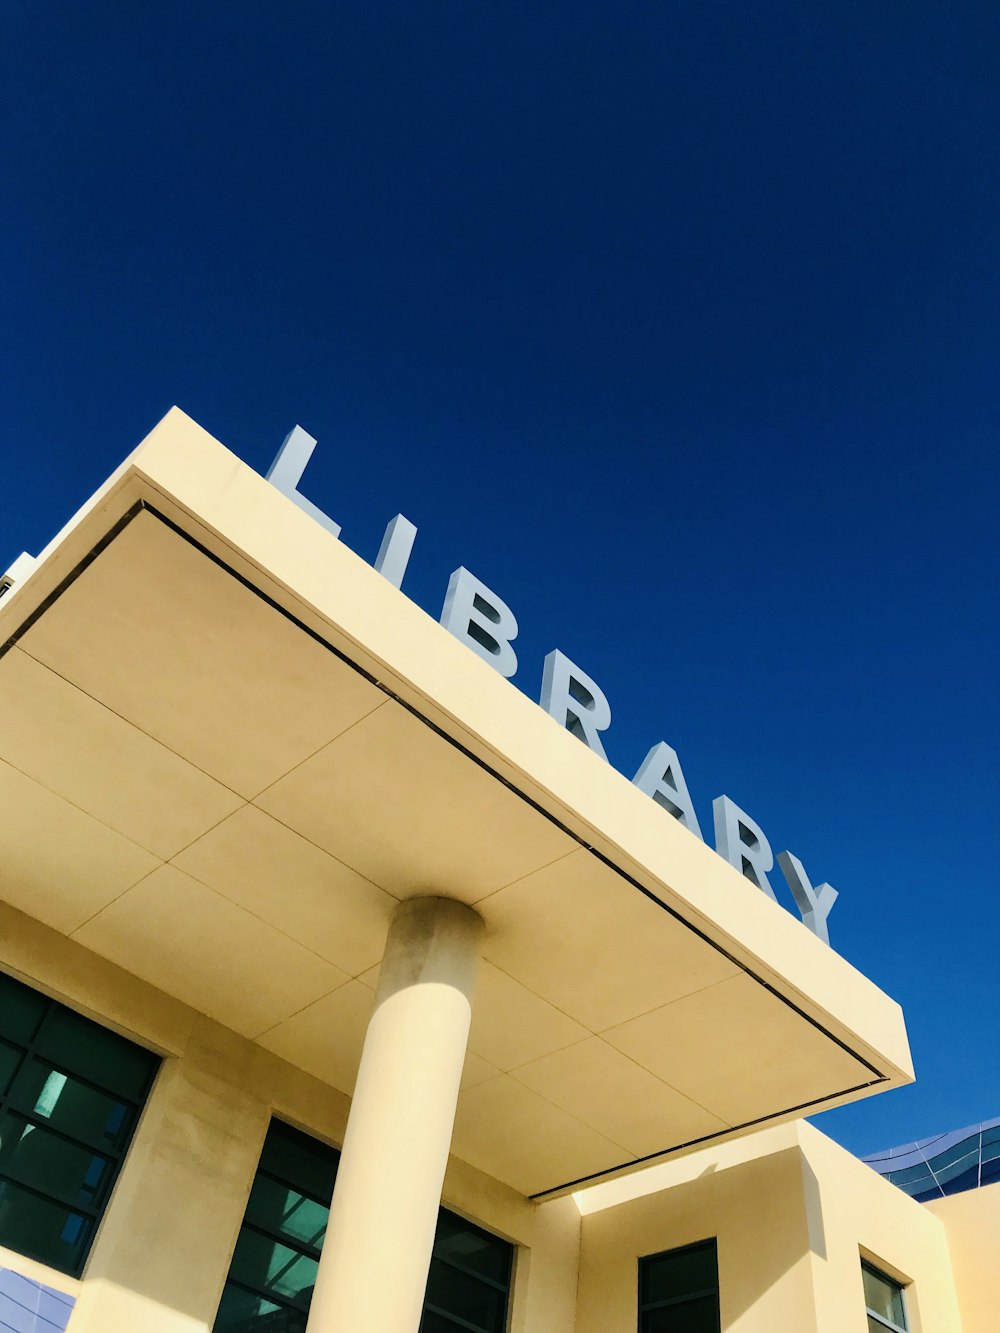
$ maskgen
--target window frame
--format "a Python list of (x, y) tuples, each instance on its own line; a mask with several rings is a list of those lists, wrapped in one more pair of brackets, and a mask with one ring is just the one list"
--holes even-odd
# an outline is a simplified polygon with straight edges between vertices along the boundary
[(321, 1256), (321, 1247), (315, 1247), (303, 1241), (296, 1241), (280, 1232), (249, 1219), (250, 1198), (258, 1178), (262, 1176), (279, 1186), (295, 1188), (297, 1193), (324, 1207), (330, 1207), (321, 1198), (304, 1190), (262, 1165), (262, 1161), (267, 1138), (275, 1124), (311, 1139), (315, 1144), (340, 1158), (340, 1150), (273, 1115), (269, 1122), (246, 1202), (224, 1286), (234, 1286), (247, 1293), (281, 1308), (287, 1308), (307, 1316), (309, 1310), (292, 1298), (280, 1296), (232, 1276), (232, 1264), (243, 1233), (247, 1229), (290, 1250), (295, 1250), (318, 1264)]
[(861, 1255), (862, 1278), (866, 1270), (879, 1280), (886, 1283), (898, 1291), (903, 1310), (903, 1325), (897, 1324), (870, 1308), (865, 1299), (865, 1310), (867, 1318), (875, 1321), (878, 1325), (892, 1333), (911, 1333), (907, 1297), (906, 1293), (908, 1284), (898, 1280), (875, 1263)]
[[(99, 1228), (109, 1204), (153, 1085), (162, 1065), (162, 1058), (139, 1043), (2, 970), (0, 981), (22, 989), (38, 999), (44, 1007), (33, 1033), (26, 1043), (15, 1039), (0, 1027), (0, 1043), (19, 1054), (7, 1088), (0, 1093), (0, 1123), (10, 1115), (63, 1142), (108, 1160), (109, 1168), (93, 1202), (81, 1202), (32, 1183), (4, 1164), (0, 1164), (0, 1183), (8, 1182), (18, 1190), (84, 1218), (89, 1225), (86, 1239), (75, 1263), (66, 1266), (52, 1262), (51, 1257), (23, 1247), (15, 1236), (7, 1241), (8, 1248), (47, 1267), (77, 1279), (83, 1275)], [(119, 1146), (98, 1143), (82, 1134), (76, 1135), (54, 1125), (46, 1117), (19, 1105), (13, 1094), (19, 1079), (33, 1061), (90, 1090), (126, 1106), (127, 1117)], [(138, 1096), (134, 1096), (111, 1089), (43, 1053), (40, 1049), (48, 1026), (63, 1011), (133, 1046), (149, 1057), (150, 1066)]]
[[(637, 1295), (637, 1333), (644, 1333), (644, 1315), (658, 1310), (676, 1307), (712, 1296), (716, 1298), (716, 1333), (721, 1333), (721, 1287), (718, 1264), (718, 1237), (711, 1237), (666, 1249), (638, 1258), (636, 1287)], [(713, 1287), (694, 1290), (683, 1295), (654, 1301), (643, 1301), (643, 1266), (664, 1258), (710, 1248), (714, 1254), (716, 1279)]]

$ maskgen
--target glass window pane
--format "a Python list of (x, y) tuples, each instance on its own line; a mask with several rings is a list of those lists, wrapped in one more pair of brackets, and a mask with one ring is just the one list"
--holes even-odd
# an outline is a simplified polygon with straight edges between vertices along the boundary
[(305, 1313), (279, 1305), (263, 1297), (251, 1294), (231, 1284), (226, 1285), (215, 1326), (216, 1333), (304, 1333), (306, 1322)]
[(0, 1118), (0, 1172), (72, 1204), (94, 1207), (102, 1197), (109, 1177), (111, 1164), (107, 1158), (50, 1133), (46, 1129), (33, 1125), (14, 1113), (8, 1113)]
[(911, 1197), (917, 1197), (927, 1194), (931, 1196), (940, 1196), (941, 1192), (935, 1178), (929, 1174), (899, 1186), (903, 1191)]
[(158, 1060), (155, 1056), (125, 1039), (72, 1011), (61, 1007), (46, 1021), (38, 1042), (39, 1053), (61, 1068), (78, 1074), (125, 1098), (138, 1101), (144, 1097)]
[(20, 1050), (0, 1040), (0, 1096), (5, 1095), (8, 1091), (23, 1057)]
[(427, 1284), (425, 1300), (428, 1305), (450, 1316), (456, 1317), (488, 1333), (502, 1333), (506, 1312), (505, 1293), (481, 1280), (458, 1271), (439, 1261), (432, 1262)]
[[(947, 1181), (943, 1181), (941, 1187), (943, 1194), (948, 1195), (959, 1193), (972, 1189), (978, 1188), (980, 1181), (980, 1165), (977, 1157), (972, 1164), (958, 1175), (950, 1177)], [(949, 1167), (949, 1172), (955, 1169)]]
[(328, 1204), (332, 1198), (339, 1154), (336, 1150), (275, 1119), (269, 1129), (262, 1154), (259, 1169)]
[(974, 1166), (978, 1169), (979, 1159), (978, 1145), (976, 1150), (953, 1162), (941, 1170), (936, 1172), (938, 1182), (942, 1187)]
[(77, 1272), (91, 1236), (91, 1224), (83, 1215), (77, 1214), (0, 1177), (0, 1244), (66, 1272)]
[(127, 1040), (8, 977), (0, 976), (0, 1093), (4, 1100), (0, 1129), (0, 1243), (76, 1276), (81, 1270), (98, 1221), (138, 1118), (139, 1106), (160, 1060)]
[(642, 1262), (641, 1303), (646, 1304), (682, 1297), (698, 1292), (718, 1291), (718, 1278), (716, 1244), (712, 1242), (646, 1258)]
[(134, 1108), (114, 1097), (91, 1088), (74, 1077), (55, 1070), (46, 1062), (29, 1057), (11, 1089), (11, 1103), (20, 1110), (44, 1118), (50, 1125), (98, 1147), (115, 1148), (120, 1146), (130, 1133), (135, 1119)]
[(980, 1139), (978, 1133), (963, 1140), (930, 1159), (930, 1165), (935, 1174), (941, 1177), (943, 1172), (949, 1167), (966, 1157), (974, 1155), (978, 1157), (980, 1146)]
[(512, 1254), (512, 1246), (501, 1238), (489, 1234), (454, 1214), (442, 1209), (439, 1214), (434, 1245), (434, 1255), (505, 1285), (509, 1282)]
[(671, 1306), (663, 1307), (645, 1312), (642, 1317), (642, 1333), (720, 1333), (719, 1304), (717, 1296), (709, 1296)]
[(418, 1333), (469, 1333), (466, 1329), (444, 1315), (434, 1311), (424, 1309)]
[(322, 1246), (329, 1214), (329, 1208), (308, 1198), (289, 1186), (277, 1182), (266, 1176), (258, 1174), (253, 1186), (246, 1214), (247, 1220), (273, 1232), (278, 1232), (296, 1242), (318, 1249)]
[(872, 1313), (880, 1316), (901, 1328), (905, 1326), (905, 1316), (901, 1287), (891, 1279), (866, 1264), (863, 1267), (863, 1275), (866, 1307)]
[(316, 1279), (317, 1262), (298, 1251), (260, 1234), (244, 1225), (237, 1243), (229, 1275), (235, 1280), (262, 1291), (276, 1295), (306, 1308)]
[(15, 1043), (26, 1045), (34, 1038), (42, 1018), (52, 1002), (38, 993), (4, 975), (0, 975), (0, 1034)]
[(889, 1172), (888, 1177), (890, 1182), (900, 1187), (905, 1188), (912, 1185), (916, 1188), (923, 1188), (926, 1182), (933, 1179), (931, 1168), (925, 1162), (917, 1165)]

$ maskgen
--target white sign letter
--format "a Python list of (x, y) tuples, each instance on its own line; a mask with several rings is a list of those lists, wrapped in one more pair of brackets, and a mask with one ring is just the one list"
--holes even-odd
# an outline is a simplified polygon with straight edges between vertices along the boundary
[(380, 549), (374, 563), (374, 568), (396, 588), (401, 588), (406, 569), (417, 531), (416, 527), (403, 514), (399, 514), (387, 525)]
[(717, 852), (771, 898), (776, 898), (767, 878), (767, 872), (773, 868), (773, 853), (766, 837), (758, 825), (724, 794), (713, 801), (716, 847)]
[(611, 725), (611, 708), (606, 697), (594, 681), (559, 650), (552, 650), (544, 660), (540, 705), (555, 720), (584, 742), (603, 759), (607, 759), (599, 734)]
[(11, 591), (10, 590), (19, 586), (32, 572), (36, 564), (36, 559), (23, 551), (0, 577), (0, 598)]
[(829, 946), (828, 917), (839, 894), (830, 884), (824, 883), (815, 888), (811, 884), (800, 860), (787, 850), (777, 855), (779, 867), (792, 892), (804, 924)]
[(266, 474), (266, 479), (335, 537), (339, 537), (342, 528), (298, 491), (297, 487), (317, 443), (304, 429), (296, 425), (286, 438)]
[(660, 742), (650, 750), (633, 780), (634, 784), (665, 809), (698, 837), (702, 837), (699, 823), (676, 751), (664, 742)]
[(517, 621), (509, 607), (463, 566), (451, 574), (440, 621), (445, 628), (468, 647), (506, 677), (512, 677), (517, 669), (517, 659), (511, 643), (518, 633)]

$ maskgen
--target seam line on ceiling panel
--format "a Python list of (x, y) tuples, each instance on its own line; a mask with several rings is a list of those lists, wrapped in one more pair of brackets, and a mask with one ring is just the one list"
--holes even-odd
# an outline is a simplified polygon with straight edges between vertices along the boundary
[[(571, 1049), (575, 1045), (584, 1044), (579, 1042), (562, 1047), (555, 1051), (513, 1068), (501, 1071), (502, 1075), (513, 1080), (526, 1089), (579, 1122), (610, 1142), (617, 1143), (616, 1139), (590, 1122), (584, 1120), (578, 1115), (540, 1091), (531, 1084), (518, 1077), (519, 1072), (550, 1057), (548, 1055), (557, 1055)], [(648, 1074), (668, 1090), (675, 1093), (690, 1104), (721, 1123), (726, 1128), (716, 1131), (716, 1135), (731, 1132), (735, 1127), (731, 1125), (715, 1112), (697, 1102), (686, 1094), (669, 1084), (622, 1052), (617, 1052)], [(604, 1041), (600, 1036), (593, 1033), (591, 1037), (583, 1039), (583, 1041), (592, 1040)], [(672, 1149), (655, 1150), (657, 1155)], [(625, 1145), (619, 1143), (617, 1146), (622, 1147), (625, 1151), (629, 1151)], [(619, 1169), (615, 1167), (607, 1170)]]
[[(17, 649), (22, 656), (71, 688), (102, 710), (139, 734), (156, 746), (240, 801), (238, 808), (220, 819), (165, 858), (159, 853), (113, 825), (104, 818), (18, 766), (8, 757), (0, 756), (0, 762), (121, 838), (153, 856), (163, 864), (170, 864), (202, 838), (213, 832), (250, 803), (246, 798), (174, 750), (55, 670), (50, 665), (22, 649)], [(9, 641), (0, 652), (0, 658), (17, 645)]]
[(567, 858), (575, 855), (582, 850), (578, 845), (569, 850), (565, 851), (508, 882), (484, 893), (482, 897), (475, 900), (471, 905), (477, 908), (483, 904), (488, 902), (498, 894), (515, 887), (533, 876), (551, 868)]
[(27, 647), (19, 646), (17, 640), (21, 634), (29, 631), (32, 626), (26, 624), (15, 636), (0, 647), (0, 659), (15, 648), (28, 660), (69, 686), (83, 697), (192, 769), (224, 791), (234, 796), (244, 805), (252, 800), (220, 778), (209, 772), (199, 764), (181, 754), (139, 723), (127, 717), (58, 670), (49, 662), (31, 652)]
[[(169, 868), (236, 910), (243, 913), (310, 955), (345, 975), (346, 980), (353, 979), (347, 969), (327, 957), (253, 910), (216, 887), (205, 879), (178, 865), (172, 860), (163, 864), (160, 868)], [(338, 984), (344, 985), (346, 981)]]
[[(251, 1040), (257, 1042), (274, 1032), (285, 1024), (297, 1018), (316, 1005), (321, 1003), (333, 995), (342, 990), (353, 981), (357, 981), (358, 977), (349, 977), (348, 979), (321, 995), (309, 1001), (298, 1009), (273, 1023), (255, 1035)], [(336, 963), (330, 965), (336, 967)]]
[[(501, 1070), (496, 1076), (474, 1085), (470, 1088), (461, 1090), (461, 1095), (472, 1093), (504, 1080), (514, 1083), (518, 1090), (527, 1092), (576, 1124), (616, 1148), (626, 1153), (630, 1151), (627, 1146), (618, 1141), (589, 1121), (583, 1119), (577, 1114), (526, 1083), (516, 1078), (512, 1072)], [(619, 1166), (612, 1166), (604, 1169), (596, 1174), (602, 1175), (617, 1170)], [(539, 1196), (532, 1194), (525, 1197), (533, 1199)], [(547, 1190), (541, 1193), (551, 1192)]]
[(162, 862), (143, 874), (136, 880), (118, 893), (106, 903), (92, 913), (71, 931), (67, 937), (75, 942), (77, 933), (89, 925), (106, 911), (115, 905), (159, 870), (167, 863)]
[(700, 1137), (622, 1162), (616, 1166), (567, 1181), (529, 1196), (534, 1201), (542, 1200), (553, 1194), (593, 1181), (599, 1181), (624, 1168), (634, 1167), (661, 1157), (668, 1153), (682, 1152), (687, 1149), (705, 1145), (721, 1138), (726, 1134), (735, 1134), (823, 1104), (833, 1098), (844, 1097), (888, 1081), (885, 1075), (876, 1079), (790, 1107), (784, 1110), (746, 1121), (727, 1130)]
[(342, 740), (354, 729), (371, 718), (390, 701), (383, 699), (351, 722), (339, 732), (322, 743), (316, 749), (295, 762), (292, 766), (249, 798), (249, 803), (255, 804), (275, 787), (286, 779), (294, 774), (304, 765), (314, 759), (330, 746)]
[(246, 802), (248, 806), (289, 832), (323, 856), (328, 858), (340, 866), (397, 902), (402, 901), (397, 895), (354, 866), (335, 855), (327, 849), (264, 807), (256, 804), (256, 799)]
[(726, 958), (876, 1077), (849, 1090), (853, 1091), (890, 1080), (888, 1076), (765, 979), (661, 899), (489, 764), (316, 631), (147, 501), (139, 499), (106, 533), (0, 648), (0, 659), (17, 642), (113, 541), (142, 512), (150, 514), (259, 598), (406, 710), (574, 841), (692, 933)]
[(11, 771), (56, 800), (75, 811), (132, 847), (153, 858), (162, 865), (168, 863), (160, 854), (108, 822), (105, 818), (80, 805), (64, 793), (49, 786), (39, 778), (21, 768), (8, 758), (0, 756), (0, 766)]
[[(598, 1031), (594, 1034), (614, 1045), (608, 1035), (617, 1029), (661, 1011), (739, 978), (740, 973), (736, 973), (720, 978), (713, 982), (709, 982), (692, 990), (635, 1015)], [(630, 1057), (636, 1063), (642, 1065), (642, 1062)]]

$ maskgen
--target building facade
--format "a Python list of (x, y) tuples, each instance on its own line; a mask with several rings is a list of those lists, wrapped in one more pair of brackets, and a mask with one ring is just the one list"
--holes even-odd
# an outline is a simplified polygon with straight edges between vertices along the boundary
[(325, 525), (174, 410), (36, 559), (16, 566), (0, 604), (0, 795), (0, 1328), (35, 1333), (417, 1333), (687, 1333), (890, 1329), (929, 1333), (988, 1333), (999, 1293), (983, 1240), (998, 1233), (994, 1185), (921, 1205), (805, 1124), (804, 1115), (908, 1082), (913, 1075), (899, 1008), (647, 795), (580, 744), (572, 722), (587, 693), (568, 684), (564, 728), (403, 595), (392, 579), (356, 558)]

